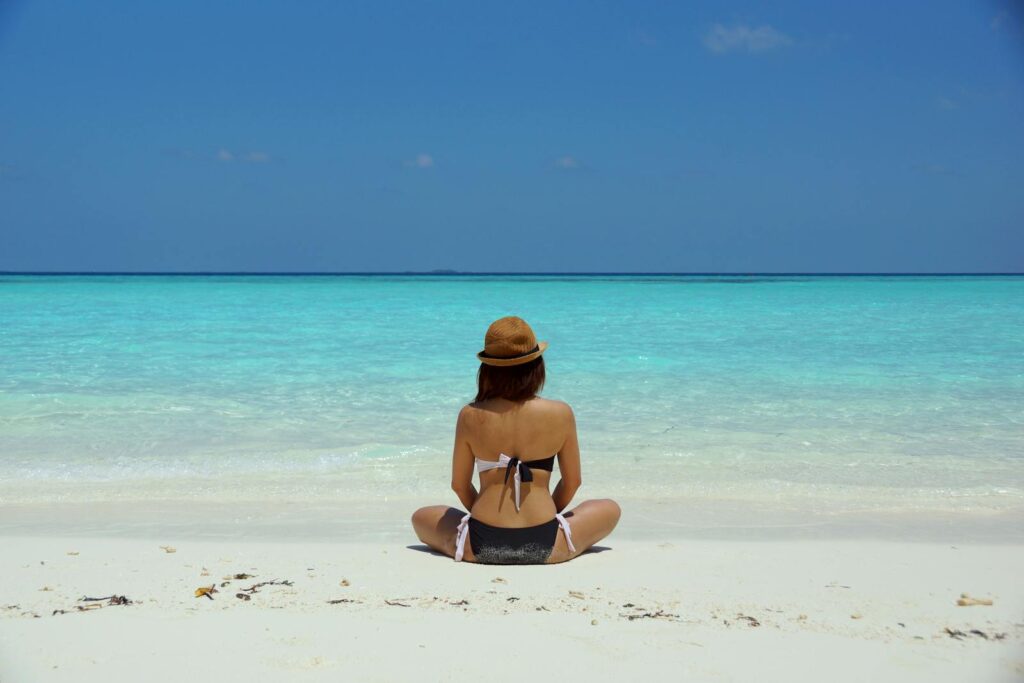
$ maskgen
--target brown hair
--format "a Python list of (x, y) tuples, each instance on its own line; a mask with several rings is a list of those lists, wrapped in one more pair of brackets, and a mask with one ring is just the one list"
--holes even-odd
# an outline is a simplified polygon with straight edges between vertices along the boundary
[(489, 365), (481, 363), (477, 376), (478, 390), (475, 400), (477, 402), (493, 398), (502, 398), (516, 402), (522, 402), (535, 396), (541, 391), (546, 377), (543, 356), (522, 364), (504, 367)]

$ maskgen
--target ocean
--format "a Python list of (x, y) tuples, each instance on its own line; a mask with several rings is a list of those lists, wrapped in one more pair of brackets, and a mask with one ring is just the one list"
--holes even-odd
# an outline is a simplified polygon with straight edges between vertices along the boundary
[(732, 502), (853, 511), (1001, 511), (1024, 503), (1024, 276), (517, 276), (419, 275), (176, 276), (6, 275), (0, 277), (0, 503), (112, 501), (370, 501), (382, 498), (455, 502), (447, 486), (456, 413), (475, 393), (476, 354), (491, 320), (519, 314), (548, 342), (546, 397), (568, 401), (577, 415), (585, 479), (579, 496)]

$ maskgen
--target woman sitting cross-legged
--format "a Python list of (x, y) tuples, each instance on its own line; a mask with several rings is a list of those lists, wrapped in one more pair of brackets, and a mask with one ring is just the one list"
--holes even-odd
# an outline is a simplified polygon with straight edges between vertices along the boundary
[[(469, 513), (443, 505), (424, 507), (413, 513), (412, 524), (421, 542), (458, 560), (492, 564), (538, 564), (563, 562), (574, 558), (611, 533), (620, 518), (620, 508), (613, 500), (587, 500), (563, 515), (581, 482), (581, 466), (574, 414), (566, 403), (537, 397), (546, 379), (543, 355), (548, 343), (538, 343), (530, 326), (518, 317), (505, 317), (494, 322), (486, 333), (484, 350), (479, 353), (478, 392), (474, 402), (462, 408), (457, 421), (452, 467), (452, 487)], [(552, 470), (557, 457), (561, 477), (552, 494), (549, 489)], [(473, 485), (474, 462), (480, 478), (480, 492)]]

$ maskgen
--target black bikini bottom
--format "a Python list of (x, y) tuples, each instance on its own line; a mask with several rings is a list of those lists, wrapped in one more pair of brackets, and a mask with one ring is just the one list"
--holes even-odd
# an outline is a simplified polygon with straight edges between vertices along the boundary
[(555, 518), (543, 524), (522, 528), (511, 528), (491, 526), (471, 517), (468, 522), (469, 526), (469, 540), (476, 562), (487, 564), (542, 564), (546, 562), (554, 547), (560, 522)]

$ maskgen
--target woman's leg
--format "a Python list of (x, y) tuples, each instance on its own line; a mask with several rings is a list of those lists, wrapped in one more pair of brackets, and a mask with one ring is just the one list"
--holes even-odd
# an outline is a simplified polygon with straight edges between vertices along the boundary
[[(454, 557), (457, 528), (465, 513), (458, 509), (443, 505), (435, 505), (418, 509), (412, 516), (412, 525), (419, 539), (425, 544), (431, 548), (450, 557)], [(465, 546), (463, 560), (468, 561), (474, 561), (468, 538)]]
[(556, 543), (548, 563), (564, 562), (580, 555), (596, 543), (610, 534), (618, 523), (621, 513), (619, 505), (611, 499), (597, 499), (584, 501), (572, 510), (564, 515), (571, 529), (575, 553), (570, 552), (564, 535), (561, 531), (557, 534)]

